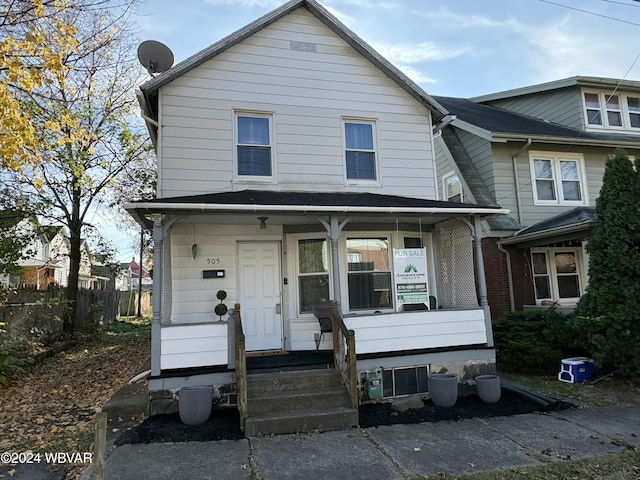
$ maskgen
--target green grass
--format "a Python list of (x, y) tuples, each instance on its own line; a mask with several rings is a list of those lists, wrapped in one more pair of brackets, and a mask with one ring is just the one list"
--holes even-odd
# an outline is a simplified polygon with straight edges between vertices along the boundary
[(99, 330), (98, 335), (125, 337), (146, 337), (150, 336), (151, 330), (151, 321), (149, 318), (127, 317), (122, 317), (121, 319), (108, 326), (103, 327)]

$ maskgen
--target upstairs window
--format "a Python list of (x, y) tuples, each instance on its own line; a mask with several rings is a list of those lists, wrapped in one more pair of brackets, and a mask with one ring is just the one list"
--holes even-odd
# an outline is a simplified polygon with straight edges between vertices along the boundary
[(531, 166), (533, 183), (534, 203), (543, 205), (547, 204), (560, 205), (585, 205), (584, 178), (582, 160), (579, 156), (559, 153), (545, 152), (530, 152)]
[(587, 126), (597, 128), (626, 129), (640, 129), (640, 97), (623, 94), (613, 94), (609, 92), (600, 92), (592, 91), (583, 93), (583, 97)]
[(629, 114), (629, 120), (631, 128), (640, 128), (640, 97), (627, 97), (627, 106)]
[(272, 177), (272, 170), (271, 117), (264, 115), (249, 115), (239, 114), (236, 116), (237, 138), (237, 176)]
[(372, 122), (348, 121), (344, 121), (344, 128), (345, 159), (346, 167), (346, 178), (349, 180), (377, 180), (376, 169), (376, 159), (374, 125)]
[(463, 200), (462, 184), (459, 178), (456, 174), (452, 172), (450, 174), (443, 176), (443, 194), (444, 200), (452, 202), (462, 202)]

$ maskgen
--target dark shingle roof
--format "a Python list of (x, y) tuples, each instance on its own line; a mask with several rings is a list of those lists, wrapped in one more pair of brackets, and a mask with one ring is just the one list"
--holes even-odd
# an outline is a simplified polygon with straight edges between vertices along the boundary
[(308, 205), (334, 207), (344, 206), (349, 207), (375, 207), (444, 208), (500, 208), (493, 204), (488, 206), (466, 203), (444, 201), (368, 193), (338, 192), (269, 191), (249, 190), (154, 199), (143, 203), (152, 204), (206, 204), (229, 205), (296, 206), (304, 206)]
[(537, 223), (518, 232), (514, 237), (520, 237), (536, 233), (558, 229), (563, 227), (584, 225), (586, 229), (590, 227), (596, 222), (597, 218), (595, 207), (577, 207), (573, 209), (543, 221)]
[(589, 132), (538, 119), (528, 116), (489, 105), (480, 104), (464, 98), (442, 97), (437, 96), (432, 97), (460, 120), (476, 126), (495, 134), (512, 134), (536, 137), (553, 137), (589, 141), (596, 141), (608, 143), (640, 143), (640, 135), (593, 132)]

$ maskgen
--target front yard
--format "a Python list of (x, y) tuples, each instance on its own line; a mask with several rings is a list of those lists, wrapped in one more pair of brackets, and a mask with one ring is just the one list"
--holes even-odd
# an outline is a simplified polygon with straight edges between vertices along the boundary
[[(11, 377), (6, 385), (0, 389), (0, 452), (70, 452), (92, 452), (94, 415), (117, 390), (135, 376), (141, 366), (150, 357), (150, 322), (117, 322), (115, 325), (92, 334), (79, 336), (74, 346), (42, 361)], [(69, 469), (66, 479), (76, 478), (84, 465)], [(50, 466), (53, 470), (59, 467)]]

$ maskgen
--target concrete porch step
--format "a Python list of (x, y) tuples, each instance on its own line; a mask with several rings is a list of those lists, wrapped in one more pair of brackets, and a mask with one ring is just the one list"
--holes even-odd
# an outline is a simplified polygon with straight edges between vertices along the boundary
[(248, 394), (271, 392), (292, 391), (308, 389), (319, 390), (329, 388), (334, 388), (343, 386), (341, 377), (339, 371), (331, 369), (290, 371), (252, 374), (247, 374), (247, 382)]
[(263, 413), (255, 415), (249, 415), (245, 423), (245, 436), (274, 435), (285, 434), (319, 432), (347, 429), (358, 425), (358, 410), (348, 407), (334, 407), (330, 409), (303, 409), (286, 412)]
[(267, 412), (273, 412), (288, 411), (300, 409), (322, 408), (327, 409), (338, 407), (350, 407), (350, 399), (344, 385), (336, 387), (329, 387), (319, 390), (307, 391), (281, 391), (261, 393), (252, 392), (248, 397), (248, 415), (259, 414)]
[(334, 369), (316, 370), (292, 371), (251, 374), (247, 375), (247, 406), (248, 414), (245, 424), (245, 435), (252, 436), (338, 430), (349, 428), (358, 425), (358, 410), (352, 407), (346, 388), (343, 384), (340, 372)]

